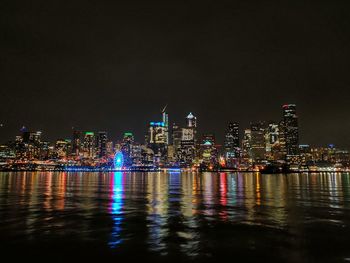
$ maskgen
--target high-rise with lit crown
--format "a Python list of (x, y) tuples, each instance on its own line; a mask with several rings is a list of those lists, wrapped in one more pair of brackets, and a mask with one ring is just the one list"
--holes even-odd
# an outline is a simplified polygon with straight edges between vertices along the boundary
[(190, 112), (186, 118), (186, 126), (189, 128), (196, 128), (197, 126), (197, 124), (196, 117)]

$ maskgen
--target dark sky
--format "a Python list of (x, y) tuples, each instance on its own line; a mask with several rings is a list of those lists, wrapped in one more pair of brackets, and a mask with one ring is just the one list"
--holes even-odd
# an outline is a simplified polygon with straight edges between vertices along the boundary
[(300, 120), (301, 142), (316, 145), (334, 143), (341, 147), (350, 147), (350, 71), (350, 6), (347, 1), (330, 0), (326, 1), (251, 1), (247, 0), (237, 1), (189, 1), (120, 1), (54, 0), (34, 1), (1, 0), (0, 5), (0, 93), (1, 103), (0, 122), (4, 124), (0, 131), (2, 141), (12, 139), (23, 124), (32, 130), (42, 130), (47, 140), (70, 136), (72, 126), (85, 130), (107, 130), (111, 139), (120, 138), (122, 131), (134, 131), (137, 140), (142, 142), (148, 121), (160, 119), (159, 111), (167, 103), (170, 120), (183, 124), (185, 115), (191, 111), (197, 116), (201, 132), (215, 132), (218, 138), (222, 139), (228, 121), (238, 121), (243, 129), (250, 121), (263, 120), (279, 120), (282, 114), (281, 105), (285, 103), (296, 103)]

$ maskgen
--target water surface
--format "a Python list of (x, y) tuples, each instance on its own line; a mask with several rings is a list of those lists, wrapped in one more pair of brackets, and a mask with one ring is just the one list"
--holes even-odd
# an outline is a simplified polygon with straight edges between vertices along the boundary
[(273, 175), (262, 175), (258, 173), (82, 173), (47, 172), (2, 172), (0, 176), (0, 239), (2, 255), (9, 255), (14, 259), (32, 259), (47, 261), (65, 261), (69, 259), (88, 259), (98, 256), (102, 261), (130, 258), (136, 258), (140, 260), (209, 261), (220, 259), (228, 261), (321, 262), (345, 262), (350, 260), (350, 175), (337, 173)]

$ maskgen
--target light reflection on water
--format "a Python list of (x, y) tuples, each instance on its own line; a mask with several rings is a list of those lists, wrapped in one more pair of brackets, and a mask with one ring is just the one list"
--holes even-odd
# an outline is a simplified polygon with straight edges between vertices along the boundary
[(258, 173), (183, 173), (176, 172), (164, 173), (68, 173), (38, 172), (8, 173), (2, 172), (0, 176), (0, 232), (1, 240), (14, 244), (38, 241), (63, 240), (73, 238), (78, 243), (89, 242), (114, 250), (132, 248), (136, 251), (149, 251), (161, 256), (184, 255), (191, 258), (206, 255), (215, 255), (216, 251), (224, 249), (238, 252), (244, 250), (257, 253), (265, 247), (267, 242), (271, 242), (271, 249), (277, 246), (281, 259), (285, 253), (293, 255), (293, 261), (318, 258), (313, 246), (319, 242), (323, 245), (334, 246), (338, 254), (331, 255), (336, 259), (349, 257), (350, 253), (338, 249), (339, 242), (348, 242), (350, 217), (350, 175), (337, 173), (274, 175), (262, 175)]
[(111, 187), (110, 194), (111, 194), (110, 201), (110, 206), (109, 213), (111, 214), (113, 221), (113, 227), (111, 233), (111, 237), (109, 243), (109, 244), (111, 248), (115, 248), (116, 246), (122, 242), (121, 233), (121, 223), (123, 219), (122, 211), (123, 205), (123, 187), (124, 189), (123, 179), (124, 175), (120, 172), (116, 172), (110, 176), (110, 189)]

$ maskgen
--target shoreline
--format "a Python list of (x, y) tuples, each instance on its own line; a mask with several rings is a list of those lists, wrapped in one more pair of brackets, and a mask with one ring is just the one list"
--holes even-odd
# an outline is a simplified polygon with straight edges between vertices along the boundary
[(146, 169), (148, 168), (142, 169), (112, 169), (90, 168), (75, 168), (73, 169), (0, 169), (0, 172), (71, 172), (69, 173), (76, 172), (168, 172), (172, 173), (191, 172), (203, 173), (206, 172), (220, 173), (224, 172), (237, 173), (249, 173), (270, 174), (286, 174), (301, 173), (299, 174), (305, 173), (309, 174), (314, 173), (350, 173), (350, 170), (338, 170), (334, 171), (326, 170), (313, 171), (305, 170), (285, 171), (273, 172), (264, 171), (248, 170), (226, 169), (204, 170), (197, 169), (175, 168), (158, 168)]

